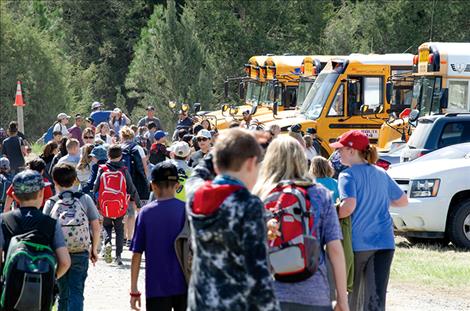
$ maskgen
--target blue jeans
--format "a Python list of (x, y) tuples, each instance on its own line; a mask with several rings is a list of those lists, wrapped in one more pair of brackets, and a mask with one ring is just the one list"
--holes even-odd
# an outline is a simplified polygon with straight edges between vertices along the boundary
[(89, 252), (83, 252), (79, 253), (70, 254), (71, 260), (71, 266), (67, 273), (58, 280), (59, 294), (58, 307), (58, 311), (83, 311), (84, 292), (84, 288), (89, 262)]

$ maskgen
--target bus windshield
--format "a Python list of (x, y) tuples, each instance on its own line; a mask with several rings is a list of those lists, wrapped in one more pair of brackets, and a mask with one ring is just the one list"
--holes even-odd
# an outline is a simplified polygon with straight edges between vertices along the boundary
[(441, 77), (418, 77), (414, 79), (413, 92), (413, 98), (411, 107), (420, 111), (420, 115), (429, 115), (435, 113), (439, 113), (439, 103), (441, 88)]
[(263, 84), (261, 91), (260, 100), (259, 99), (260, 104), (263, 104), (272, 105), (274, 101), (274, 83), (270, 82)]
[(245, 102), (252, 105), (257, 105), (259, 101), (261, 90), (261, 86), (262, 85), (257, 82), (253, 81), (249, 81), (247, 82)]
[(317, 119), (320, 115), (325, 105), (326, 101), (334, 86), (336, 81), (340, 74), (334, 71), (328, 72), (322, 71), (315, 81), (313, 85), (310, 89), (301, 107), (301, 113), (305, 115), (308, 119)]
[(308, 93), (310, 89), (313, 85), (315, 80), (311, 79), (313, 80), (307, 80), (303, 81), (301, 80), (298, 87), (296, 108), (297, 107), (300, 107), (302, 104)]

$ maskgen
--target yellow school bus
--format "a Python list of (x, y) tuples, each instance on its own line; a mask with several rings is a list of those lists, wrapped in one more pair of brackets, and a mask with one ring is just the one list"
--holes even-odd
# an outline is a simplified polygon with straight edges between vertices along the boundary
[(413, 54), (394, 54), (376, 55), (352, 54), (347, 57), (331, 59), (320, 73), (308, 93), (298, 113), (266, 123), (265, 127), (275, 123), (280, 126), (283, 131), (287, 131), (292, 124), (300, 124), (304, 132), (309, 128), (315, 128), (322, 148), (322, 154), (328, 156), (332, 151), (328, 144), (334, 141), (342, 134), (351, 129), (359, 129), (368, 135), (372, 143), (376, 144), (378, 140), (379, 130), (382, 124), (388, 117), (388, 113), (391, 107), (390, 100), (392, 90), (387, 91), (387, 82), (394, 71), (411, 71), (413, 58)]
[[(411, 101), (410, 105), (412, 110), (418, 110), (420, 116), (443, 113), (460, 112), (470, 112), (470, 43), (454, 43), (428, 42), (420, 45), (418, 49), (418, 54), (413, 56), (412, 79), (413, 83)], [(405, 133), (404, 137), (406, 141), (411, 131), (407, 118), (393, 122), (390, 126), (384, 124), (380, 133), (380, 140), (378, 145), (385, 150), (389, 149), (389, 144), (394, 138), (398, 138), (400, 131)]]

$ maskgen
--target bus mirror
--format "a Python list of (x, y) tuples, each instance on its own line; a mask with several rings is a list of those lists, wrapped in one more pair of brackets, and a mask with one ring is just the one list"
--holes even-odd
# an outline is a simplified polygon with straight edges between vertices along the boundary
[(386, 97), (387, 103), (391, 105), (393, 103), (391, 103), (393, 91), (393, 83), (391, 81), (387, 81), (389, 82), (386, 82)]
[(242, 100), (245, 96), (244, 91), (244, 84), (245, 83), (241, 82), (239, 84), (239, 95)]
[(196, 114), (201, 110), (201, 104), (199, 103), (194, 103), (194, 110)]
[(176, 107), (176, 102), (172, 101), (169, 101), (168, 105), (170, 109), (175, 109)]
[(419, 111), (415, 109), (411, 111), (408, 118), (409, 122), (414, 122), (418, 119), (419, 115)]
[(448, 107), (448, 88), (446, 88), (441, 91), (440, 102), (440, 109), (444, 109)]
[(375, 114), (379, 114), (383, 112), (383, 105), (378, 106), (375, 110)]
[(228, 80), (225, 80), (224, 83), (224, 98), (227, 99), (228, 97)]
[(230, 115), (233, 116), (237, 114), (239, 110), (238, 107), (230, 107), (229, 112)]
[(362, 114), (366, 114), (369, 109), (369, 106), (364, 104), (362, 106), (361, 104), (360, 110)]
[(229, 105), (227, 104), (223, 104), (221, 108), (222, 112), (226, 112), (229, 108)]
[(278, 103), (279, 102), (275, 101), (273, 103), (273, 114), (275, 117), (278, 113)]

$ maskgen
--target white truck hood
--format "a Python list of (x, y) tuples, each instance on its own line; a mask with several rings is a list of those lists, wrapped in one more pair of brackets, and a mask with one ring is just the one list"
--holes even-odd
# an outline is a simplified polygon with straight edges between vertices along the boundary
[(414, 162), (414, 161), (409, 162), (395, 166), (391, 166), (393, 167), (387, 171), (390, 176), (395, 179), (410, 179), (439, 177), (441, 175), (446, 172), (454, 170), (458, 170), (462, 174), (466, 174), (470, 176), (470, 159), (465, 159), (444, 159)]

